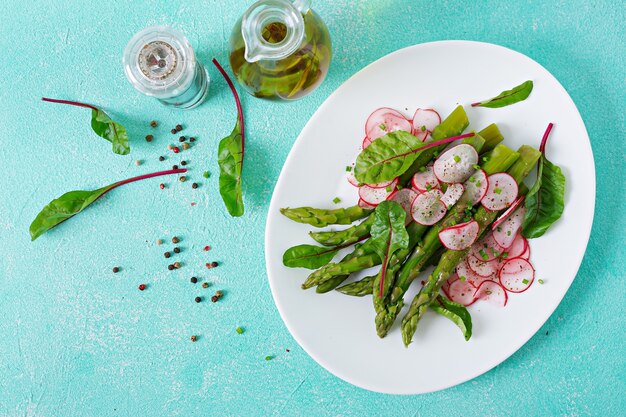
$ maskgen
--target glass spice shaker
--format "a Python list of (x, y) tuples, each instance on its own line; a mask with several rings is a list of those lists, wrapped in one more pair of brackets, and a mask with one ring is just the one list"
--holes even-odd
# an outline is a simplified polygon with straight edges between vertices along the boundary
[(156, 26), (143, 29), (130, 40), (125, 49), (123, 57), (123, 63), (125, 74), (135, 89), (148, 96), (155, 97), (163, 104), (182, 109), (191, 109), (201, 104), (207, 96), (210, 78), (204, 66), (197, 60), (192, 46), (182, 33), (167, 26)]
[(230, 64), (237, 80), (250, 94), (262, 98), (292, 100), (306, 96), (319, 86), (325, 77), (331, 61), (331, 40), (327, 27), (321, 19), (310, 7), (311, 0), (260, 0), (253, 4), (236, 24), (230, 37)]

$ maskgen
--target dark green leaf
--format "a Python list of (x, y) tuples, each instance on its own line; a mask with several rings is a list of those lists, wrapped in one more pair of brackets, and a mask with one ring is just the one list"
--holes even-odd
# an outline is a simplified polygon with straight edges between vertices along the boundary
[(68, 219), (79, 213), (95, 201), (105, 193), (116, 185), (113, 184), (93, 191), (71, 191), (64, 194), (60, 197), (51, 201), (49, 204), (44, 207), (31, 224), (29, 229), (31, 237), (33, 241), (47, 231)]
[(99, 109), (96, 110), (92, 109), (92, 116), (91, 125), (94, 132), (98, 135), (112, 143), (112, 149), (114, 153), (122, 155), (127, 155), (130, 151), (128, 136), (125, 128), (111, 119), (103, 110)]
[(236, 217), (240, 216), (244, 214), (244, 208), (242, 194), (242, 183), (243, 146), (239, 117), (235, 126), (231, 134), (220, 141), (218, 151), (218, 162), (220, 170), (219, 181), (219, 190), (225, 205), (231, 216)]
[(507, 106), (524, 100), (531, 94), (533, 87), (533, 82), (529, 80), (509, 90), (504, 91), (497, 96), (493, 98), (475, 103), (472, 104), (473, 108), (477, 106), (491, 108), (498, 108)]
[(304, 244), (302, 245), (295, 246), (286, 250), (283, 256), (283, 264), (288, 267), (294, 268), (299, 267), (311, 269), (316, 269), (322, 267), (332, 260), (332, 259), (341, 248), (335, 248), (323, 247), (312, 245)]
[(529, 192), (525, 199), (526, 209), (526, 213), (522, 228), (522, 235), (528, 238), (534, 238), (542, 236), (551, 225), (560, 218), (564, 208), (565, 178), (560, 168), (552, 163), (543, 156), (539, 160), (537, 180)]
[(465, 340), (470, 340), (472, 333), (472, 321), (471, 316), (467, 310), (463, 305), (453, 302), (440, 295), (436, 299), (430, 306), (432, 310), (449, 319), (459, 327), (463, 333)]

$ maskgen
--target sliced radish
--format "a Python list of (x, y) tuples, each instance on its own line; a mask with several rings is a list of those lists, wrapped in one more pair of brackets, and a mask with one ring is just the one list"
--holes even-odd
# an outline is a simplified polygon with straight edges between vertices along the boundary
[(389, 195), (394, 191), (395, 187), (390, 186), (385, 188), (375, 188), (367, 185), (363, 185), (359, 187), (359, 196), (362, 200), (371, 205), (375, 206), (386, 200)]
[(439, 114), (435, 110), (431, 109), (424, 109), (418, 108), (414, 114), (412, 122), (413, 134), (418, 137), (426, 132), (432, 132), (436, 126), (438, 126), (441, 122), (441, 118)]
[(476, 289), (468, 282), (461, 279), (458, 279), (450, 284), (448, 289), (449, 295), (450, 300), (456, 302), (465, 306), (469, 306), (475, 302), (474, 294)]
[(526, 244), (526, 248), (525, 250), (519, 257), (523, 259), (529, 260), (530, 258), (531, 251), (530, 250), (530, 246), (527, 241)]
[(433, 166), (434, 172), (439, 181), (449, 183), (457, 183), (466, 181), (475, 170), (474, 166), (478, 161), (478, 154), (474, 148), (468, 144), (461, 144), (441, 154), (436, 160)]
[(504, 209), (510, 206), (516, 200), (518, 193), (518, 184), (512, 176), (506, 173), (497, 173), (489, 176), (488, 179), (488, 189), (485, 195), (481, 201), (481, 203), (487, 210), (496, 211)]
[(501, 284), (509, 291), (515, 293), (521, 293), (528, 289), (534, 280), (535, 271), (530, 262), (525, 259), (519, 258), (515, 258), (507, 261), (502, 267), (499, 272), (499, 279)]
[(365, 184), (368, 186), (372, 188), (385, 188), (389, 187), (395, 189), (398, 184), (399, 181), (396, 177), (395, 179), (388, 181), (383, 182), (374, 184)]
[(491, 261), (485, 262), (478, 259), (474, 256), (467, 256), (467, 263), (470, 269), (481, 277), (490, 278), (494, 277), (498, 271), (499, 267), (498, 263), (495, 259)]
[(493, 235), (490, 233), (482, 239), (473, 246), (470, 252), (470, 254), (478, 259), (478, 260), (486, 262), (486, 261), (490, 261), (500, 256), (504, 251), (504, 249), (498, 245), (496, 241), (494, 240)]
[(372, 113), (367, 120), (365, 127), (365, 133), (372, 141), (391, 132), (399, 130), (403, 130), (408, 132), (412, 132), (412, 123), (404, 117), (400, 112), (390, 108), (379, 108)]
[(527, 241), (521, 234), (517, 234), (510, 247), (506, 249), (506, 257), (502, 256), (504, 258), (510, 259), (519, 257), (524, 254), (528, 245)]
[(441, 199), (442, 203), (449, 209), (458, 201), (463, 194), (465, 189), (463, 185), (459, 183), (455, 183), (448, 186), (446, 191)]
[(372, 205), (368, 203), (361, 199), (359, 199), (358, 203), (357, 203), (359, 207), (369, 210), (370, 209), (374, 209), (377, 207), (374, 205)]
[(406, 225), (412, 221), (411, 211), (411, 207), (414, 200), (418, 194), (410, 188), (404, 188), (399, 190), (394, 191), (387, 197), (387, 201), (388, 200), (394, 201), (400, 204), (405, 211), (406, 215), (405, 221)]
[(497, 243), (504, 248), (508, 249), (513, 243), (517, 236), (523, 222), (526, 212), (525, 206), (520, 206), (498, 226), (496, 228), (492, 233)]
[(463, 250), (470, 247), (477, 239), (480, 227), (478, 223), (474, 220), (445, 228), (439, 232), (439, 239), (444, 246), (448, 249), (455, 250)]
[(443, 284), (442, 289), (446, 296), (450, 299), (449, 288), (451, 284), (459, 279), (458, 275), (455, 273), (449, 277), (447, 281)]
[(439, 189), (434, 189), (418, 195), (413, 202), (411, 209), (411, 213), (414, 220), (421, 225), (432, 225), (436, 223), (444, 217), (447, 211), (445, 206), (441, 201), (442, 193)]
[(473, 296), (474, 298), (489, 302), (496, 305), (503, 307), (505, 306), (508, 300), (508, 296), (504, 287), (499, 283), (495, 281), (487, 280), (482, 282), (476, 290)]
[(440, 186), (439, 182), (434, 174), (432, 165), (426, 166), (424, 171), (420, 171), (415, 174), (412, 178), (412, 183), (413, 187), (422, 192), (428, 191), (434, 188), (439, 188)]
[(521, 196), (503, 213), (495, 220), (491, 227), (493, 231), (494, 230), (504, 221), (505, 221), (507, 217), (511, 215), (515, 209), (519, 206), (524, 199), (524, 196)]
[(350, 184), (356, 187), (359, 187), (360, 185), (360, 184), (354, 175), (353, 170), (347, 173), (347, 179)]
[(373, 141), (373, 140), (366, 136), (363, 140), (362, 143), (362, 149), (364, 149), (368, 147)]
[[(456, 268), (456, 272), (459, 277), (462, 277), (474, 287), (477, 288), (483, 281), (492, 279), (489, 277), (484, 277), (476, 273), (470, 268), (468, 263), (468, 259), (465, 259), (458, 264)], [(470, 255), (468, 258), (472, 258)]]
[(478, 169), (472, 174), (464, 184), (465, 190), (470, 193), (471, 199), (471, 204), (474, 205), (481, 201), (487, 191), (488, 187), (488, 178), (484, 170)]

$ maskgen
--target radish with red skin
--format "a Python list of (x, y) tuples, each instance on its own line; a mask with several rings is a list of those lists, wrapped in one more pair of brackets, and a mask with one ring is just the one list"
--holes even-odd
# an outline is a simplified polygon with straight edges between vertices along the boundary
[(527, 241), (525, 250), (519, 257), (523, 259), (529, 260), (530, 258), (531, 251), (530, 250), (530, 246)]
[(481, 283), (473, 295), (476, 300), (486, 301), (490, 303), (498, 306), (503, 307), (507, 304), (508, 298), (507, 293), (505, 289), (499, 282), (488, 280)]
[(372, 143), (372, 139), (366, 136), (363, 140), (362, 143), (362, 149), (364, 149), (368, 147)]
[(497, 227), (493, 232), (494, 240), (502, 247), (508, 249), (513, 243), (519, 232), (525, 216), (526, 212), (525, 206), (520, 206)]
[(490, 211), (497, 211), (505, 209), (514, 203), (517, 197), (519, 188), (517, 183), (513, 177), (506, 173), (497, 173), (489, 176), (488, 179), (488, 188), (486, 193), (481, 202), (484, 208)]
[(412, 123), (404, 117), (400, 112), (390, 108), (379, 108), (372, 113), (367, 120), (365, 127), (365, 132), (368, 138), (372, 140), (372, 141), (389, 133), (394, 131), (401, 130), (411, 133), (412, 131)]
[(385, 188), (389, 187), (395, 189), (397, 186), (399, 181), (397, 177), (395, 179), (374, 184), (364, 184), (372, 188)]
[(449, 209), (460, 199), (463, 194), (465, 189), (463, 185), (459, 183), (455, 183), (448, 186), (444, 194), (441, 199), (442, 203)]
[(424, 171), (418, 171), (412, 178), (411, 182), (413, 187), (421, 192), (425, 192), (435, 188), (440, 188), (439, 182), (434, 174), (432, 165), (427, 165)]
[(495, 276), (498, 271), (500, 267), (497, 258), (491, 261), (485, 262), (478, 259), (474, 256), (468, 256), (466, 259), (468, 266), (473, 272), (482, 277), (491, 278)]
[(513, 204), (492, 223), (491, 229), (494, 230), (509, 216), (510, 216), (517, 207), (521, 204), (524, 199), (525, 196), (520, 196)]
[(413, 202), (411, 209), (412, 218), (419, 224), (429, 226), (435, 224), (445, 216), (447, 210), (443, 203), (440, 200), (443, 194), (439, 189), (434, 189), (418, 195)]
[(350, 184), (356, 187), (359, 187), (360, 185), (353, 173), (353, 171), (351, 171), (347, 173), (347, 179)]
[(490, 261), (496, 258), (501, 255), (504, 251), (504, 249), (498, 245), (496, 241), (494, 240), (493, 235), (490, 233), (482, 239), (473, 246), (470, 251), (471, 256), (473, 256), (482, 261)]
[(376, 208), (376, 206), (368, 203), (361, 199), (360, 198), (357, 204), (360, 207), (364, 209), (372, 209), (372, 210)]
[(459, 144), (440, 155), (435, 161), (433, 165), (434, 174), (440, 182), (451, 183), (457, 183), (466, 181), (472, 174), (475, 170), (474, 166), (478, 163), (478, 154), (473, 146), (466, 144)]
[(455, 271), (459, 277), (463, 277), (466, 281), (474, 287), (478, 287), (483, 281), (492, 279), (494, 277), (488, 276), (490, 277), (484, 277), (474, 272), (469, 266), (467, 258), (458, 264)]
[(448, 227), (441, 230), (438, 235), (441, 242), (447, 249), (460, 251), (468, 248), (477, 240), (480, 229), (479, 223), (472, 219), (471, 221)]
[(359, 187), (359, 197), (365, 202), (371, 205), (375, 206), (382, 202), (386, 200), (389, 195), (394, 191), (397, 185), (398, 181), (397, 179), (392, 181), (390, 185), (386, 187), (374, 187), (364, 184)]
[(503, 287), (507, 290), (514, 293), (520, 293), (526, 291), (530, 286), (534, 280), (535, 272), (530, 262), (525, 259), (519, 258), (515, 258), (507, 261), (502, 267), (499, 272), (499, 280)]
[[(419, 138), (421, 134), (424, 136), (423, 141), (426, 139), (427, 134), (433, 131), (441, 122), (441, 118), (438, 112), (433, 109), (424, 109), (418, 108), (414, 114), (413, 118), (412, 123), (413, 134)], [(423, 134), (426, 132), (426, 135)]]
[(459, 279), (458, 275), (455, 273), (453, 273), (444, 284), (443, 283), (442, 289), (447, 297), (450, 299), (449, 289), (450, 285)]
[(449, 295), (450, 300), (458, 303), (467, 307), (475, 302), (476, 300), (474, 297), (475, 289), (470, 283), (461, 279), (459, 279), (450, 284), (448, 289)]
[(399, 190), (393, 191), (387, 198), (387, 200), (395, 201), (401, 205), (404, 210), (406, 214), (405, 220), (405, 224), (408, 225), (412, 221), (411, 212), (411, 207), (413, 202), (418, 194), (410, 188), (404, 188)]
[(484, 170), (478, 169), (472, 174), (464, 184), (464, 187), (471, 197), (471, 204), (475, 205), (482, 200), (487, 191), (488, 187), (488, 178)]
[(510, 247), (506, 249), (507, 259), (510, 259), (522, 256), (527, 250), (528, 244), (527, 240), (520, 234), (518, 233), (512, 243)]

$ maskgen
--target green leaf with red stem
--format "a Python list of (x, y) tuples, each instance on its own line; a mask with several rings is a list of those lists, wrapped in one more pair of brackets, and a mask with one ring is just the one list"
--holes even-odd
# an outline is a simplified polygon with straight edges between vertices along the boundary
[(244, 207), (242, 193), (242, 172), (245, 146), (244, 123), (242, 108), (238, 94), (230, 78), (221, 66), (216, 59), (212, 59), (214, 64), (225, 79), (230, 88), (236, 103), (238, 117), (234, 128), (230, 135), (221, 140), (218, 147), (218, 163), (220, 171), (219, 182), (219, 188), (220, 194), (227, 209), (231, 216), (238, 217), (244, 215)]
[(470, 104), (473, 108), (478, 106), (489, 108), (498, 108), (508, 106), (524, 100), (529, 96), (533, 88), (533, 82), (530, 79), (512, 89), (501, 92), (498, 96), (482, 101)]
[(125, 128), (120, 124), (114, 121), (101, 109), (92, 105), (79, 102), (46, 98), (42, 98), (42, 101), (64, 104), (75, 106), (88, 108), (92, 110), (91, 126), (93, 131), (99, 136), (111, 142), (113, 152), (120, 155), (126, 155), (130, 153), (129, 139)]
[(186, 169), (175, 169), (143, 175), (117, 182), (95, 190), (84, 190), (70, 191), (55, 199), (45, 206), (32, 222), (29, 229), (31, 237), (33, 241), (49, 230), (79, 213), (110, 191), (120, 186), (130, 183), (154, 177), (173, 174), (183, 173), (187, 171)]

